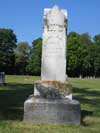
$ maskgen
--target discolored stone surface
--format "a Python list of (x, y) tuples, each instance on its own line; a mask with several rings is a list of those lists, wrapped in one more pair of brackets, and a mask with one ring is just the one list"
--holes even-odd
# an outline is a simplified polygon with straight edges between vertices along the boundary
[(61, 98), (65, 98), (65, 97), (70, 95), (71, 93), (72, 95), (72, 85), (66, 82), (64, 83), (57, 81), (45, 81), (39, 80), (41, 81), (36, 81), (34, 84), (34, 95), (36, 96), (38, 96), (36, 95), (41, 96), (45, 98), (54, 98), (52, 99), (57, 98), (55, 99)]
[(33, 97), (29, 98), (29, 99), (25, 101), (24, 106), (24, 121), (26, 122), (30, 122), (38, 124), (42, 123), (46, 124), (45, 123), (61, 124), (59, 123), (64, 124), (76, 124), (76, 125), (80, 124), (80, 104), (79, 102), (75, 100), (61, 99), (46, 99), (39, 97)]

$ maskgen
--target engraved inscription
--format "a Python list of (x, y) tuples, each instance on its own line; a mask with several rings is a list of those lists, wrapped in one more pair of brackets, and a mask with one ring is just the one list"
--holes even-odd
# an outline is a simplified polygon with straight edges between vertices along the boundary
[(43, 40), (42, 57), (42, 62), (41, 75), (41, 79), (44, 80), (55, 80), (63, 82), (65, 81), (66, 69), (66, 60), (65, 56), (66, 50), (66, 29), (67, 23), (66, 25), (67, 16), (67, 12), (64, 10), (62, 10), (55, 6), (51, 9), (48, 9), (44, 10), (44, 27)]

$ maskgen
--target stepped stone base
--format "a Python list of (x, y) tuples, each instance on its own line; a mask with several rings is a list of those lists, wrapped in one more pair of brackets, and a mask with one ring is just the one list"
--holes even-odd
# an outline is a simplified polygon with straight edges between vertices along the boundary
[(34, 96), (30, 98), (25, 101), (24, 106), (24, 121), (27, 122), (31, 122), (37, 124), (42, 124), (40, 123), (44, 124), (48, 123), (55, 124), (68, 124), (66, 123), (70, 124), (74, 124), (79, 125), (80, 123), (80, 103), (78, 101), (74, 100), (66, 99), (67, 98), (59, 99), (47, 99), (40, 97), (36, 97)]

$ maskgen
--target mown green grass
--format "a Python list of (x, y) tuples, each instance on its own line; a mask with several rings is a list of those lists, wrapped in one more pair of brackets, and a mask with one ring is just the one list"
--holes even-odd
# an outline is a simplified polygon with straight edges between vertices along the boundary
[(40, 79), (40, 77), (26, 76), (12, 76), (8, 75), (10, 76), (6, 76), (6, 85), (0, 87), (0, 133), (100, 133), (100, 79), (84, 79), (72, 78), (68, 79), (71, 84), (72, 82), (73, 88), (73, 95), (74, 99), (76, 99), (80, 101), (81, 105), (81, 117), (82, 115), (81, 125), (77, 126), (73, 125), (63, 125), (45, 124), (37, 125), (26, 123), (23, 122), (23, 110), (24, 102), (28, 97), (29, 95), (33, 93), (33, 82), (36, 80)]

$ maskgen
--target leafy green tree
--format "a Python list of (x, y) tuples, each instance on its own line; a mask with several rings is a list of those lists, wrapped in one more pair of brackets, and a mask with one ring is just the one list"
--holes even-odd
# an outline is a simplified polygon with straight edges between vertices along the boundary
[(98, 45), (100, 45), (100, 34), (96, 34), (98, 35), (95, 35), (93, 39), (94, 39), (94, 43)]
[(95, 48), (94, 61), (94, 74), (97, 78), (98, 77), (100, 76), (100, 45), (96, 45)]
[(81, 72), (82, 58), (82, 48), (80, 36), (78, 33), (74, 32), (70, 32), (68, 35), (68, 42), (67, 40), (68, 43), (67, 50), (68, 48), (67, 53), (68, 51), (67, 56), (67, 72), (69, 76), (79, 76)]
[(95, 45), (94, 54), (94, 75), (98, 77), (99, 75), (100, 77), (100, 34), (96, 34), (98, 35), (95, 35), (93, 39), (94, 41), (94, 47)]
[(84, 33), (80, 35), (82, 36), (81, 37), (82, 45), (87, 45), (87, 46), (91, 44), (91, 37), (88, 33)]
[(14, 69), (15, 61), (15, 57), (14, 50), (16, 46), (16, 42), (17, 42), (16, 36), (13, 31), (12, 29), (0, 29), (0, 71), (5, 71), (7, 73), (13, 73)]
[(32, 47), (30, 56), (30, 60), (28, 65), (27, 68), (27, 72), (30, 74), (36, 75), (40, 75), (41, 71), (41, 61), (42, 47), (42, 39), (40, 38), (37, 39), (32, 42)]
[(82, 49), (82, 59), (83, 57), (82, 61), (83, 59), (82, 68), (82, 75), (85, 76), (92, 76), (93, 74), (93, 70), (94, 72), (93, 68), (94, 70), (93, 63), (94, 59), (91, 53), (92, 52), (93, 54), (92, 50), (93, 52), (93, 43), (92, 43), (90, 35), (87, 33), (83, 33), (82, 35), (81, 33), (81, 37)]
[(22, 75), (26, 74), (26, 68), (28, 64), (29, 60), (30, 48), (29, 44), (26, 42), (19, 42), (15, 51), (16, 55), (16, 74), (24, 74)]
[(91, 38), (88, 33), (85, 33), (81, 35), (81, 37), (83, 48), (84, 57), (82, 58), (84, 58), (82, 67), (82, 71), (83, 75), (88, 76), (100, 76), (100, 72), (99, 72), (100, 70), (100, 66), (99, 68), (100, 64), (100, 50), (99, 45), (100, 47), (99, 43), (100, 45), (100, 33), (99, 35), (95, 35), (94, 39), (94, 43), (91, 39)]

